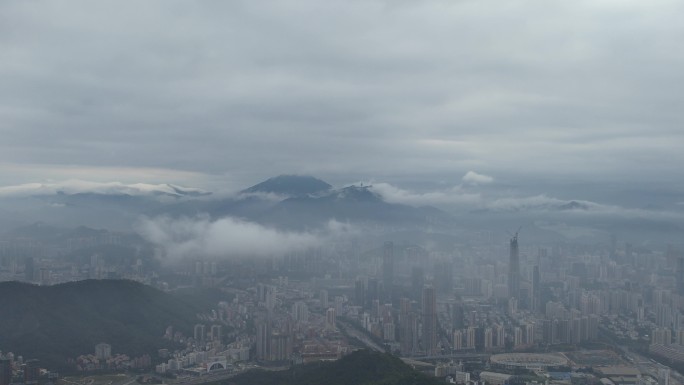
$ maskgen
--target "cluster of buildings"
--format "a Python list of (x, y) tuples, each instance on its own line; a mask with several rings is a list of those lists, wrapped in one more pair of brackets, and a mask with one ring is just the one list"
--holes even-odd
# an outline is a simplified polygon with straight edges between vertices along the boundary
[(16, 356), (11, 352), (4, 354), (0, 350), (0, 385), (7, 385), (19, 383), (26, 385), (38, 385), (39, 381), (43, 376), (51, 379), (56, 378), (56, 375), (40, 368), (40, 364), (38, 360), (32, 359), (28, 360), (24, 360), (22, 356)]
[[(184, 347), (174, 352), (161, 348), (155, 368), (157, 372), (199, 374), (233, 370), (238, 364), (249, 362), (269, 366), (337, 359), (362, 345), (379, 347), (403, 357), (419, 360), (438, 360), (453, 356), (495, 357), (499, 354), (579, 349), (606, 336), (619, 344), (645, 343), (653, 355), (684, 363), (684, 257), (672, 248), (663, 253), (626, 244), (620, 249), (613, 238), (609, 245), (542, 244), (520, 246), (517, 232), (501, 245), (488, 236), (472, 243), (455, 244), (452, 251), (433, 252), (412, 244), (386, 243), (365, 248), (356, 243), (308, 250), (260, 261), (193, 260), (181, 274), (192, 284), (222, 287), (227, 297), (186, 336), (169, 326), (163, 337)], [(99, 344), (94, 355), (81, 356), (76, 362), (83, 370), (140, 366), (125, 356), (114, 356)], [(96, 253), (71, 276), (107, 277), (113, 269)], [(475, 380), (460, 364), (448, 363), (434, 370), (460, 384)], [(27, 257), (21, 270), (27, 280), (36, 282), (39, 257)], [(505, 373), (492, 372), (478, 378), (486, 383), (503, 384), (510, 380)], [(134, 275), (141, 271), (142, 262), (136, 262), (122, 273)], [(608, 382), (617, 376), (605, 375)], [(349, 338), (351, 328), (356, 338)]]
[[(150, 283), (154, 275), (145, 265), (146, 256), (142, 252), (141, 244), (132, 244), (130, 238), (118, 233), (81, 227), (61, 236), (47, 237), (41, 236), (13, 236), (0, 239), (0, 281), (21, 281), (43, 285), (50, 285), (86, 279), (94, 279), (121, 278)], [(108, 261), (105, 255), (116, 247), (129, 248), (140, 255), (129, 255), (124, 258), (113, 258), (116, 262)], [(41, 234), (41, 225), (35, 223), (33, 231)], [(84, 254), (84, 250), (91, 250), (92, 252)]]
[(125, 354), (112, 354), (112, 349), (111, 345), (104, 343), (100, 343), (95, 346), (95, 354), (82, 355), (73, 360), (68, 361), (75, 365), (76, 371), (88, 372), (106, 370), (142, 370), (151, 368), (152, 364), (152, 358), (148, 353), (138, 357), (132, 358)]

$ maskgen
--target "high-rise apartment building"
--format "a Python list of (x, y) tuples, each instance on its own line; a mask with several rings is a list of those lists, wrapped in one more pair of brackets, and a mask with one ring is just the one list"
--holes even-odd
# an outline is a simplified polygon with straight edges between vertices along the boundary
[(412, 299), (418, 302), (422, 301), (421, 295), (422, 297), (422, 290), (424, 286), (424, 272), (423, 268), (419, 266), (412, 267), (411, 278), (412, 287), (411, 285), (412, 292)]
[(256, 322), (256, 356), (257, 360), (270, 360), (271, 350), (271, 325), (270, 321), (267, 316), (266, 318), (258, 318)]
[(95, 346), (95, 354), (98, 360), (103, 361), (108, 360), (111, 356), (111, 345), (105, 343), (101, 343)]
[(392, 303), (392, 295), (394, 284), (394, 247), (393, 242), (385, 242), (383, 250), (383, 277), (384, 299), (385, 303)]
[(195, 341), (204, 341), (205, 337), (205, 325), (201, 324), (196, 324), (194, 327), (194, 337)]
[(423, 316), (422, 323), (423, 328), (422, 339), (423, 347), (427, 355), (432, 355), (437, 353), (437, 316), (436, 293), (435, 288), (431, 286), (423, 288), (422, 303), (422, 310)]
[(222, 337), (222, 326), (220, 325), (212, 325), (210, 331), (211, 329), (211, 339), (214, 341), (221, 341)]
[(336, 312), (335, 308), (331, 308), (333, 307), (327, 309), (326, 314), (326, 328), (330, 330), (335, 330), (336, 328)]

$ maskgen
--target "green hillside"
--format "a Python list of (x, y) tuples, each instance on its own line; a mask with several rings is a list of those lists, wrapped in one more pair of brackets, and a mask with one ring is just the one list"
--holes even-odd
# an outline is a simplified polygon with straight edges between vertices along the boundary
[(123, 280), (87, 280), (51, 286), (38, 286), (15, 282), (0, 282), (0, 349), (6, 352), (11, 351), (29, 358), (39, 358), (47, 367), (64, 369), (67, 358), (94, 352), (94, 346), (101, 342), (110, 343), (113, 353), (123, 353), (133, 356), (154, 353), (159, 347), (170, 347), (171, 342), (161, 338), (167, 326), (172, 326), (190, 336), (198, 312), (206, 312), (209, 304), (187, 295), (175, 296), (136, 282)]
[(335, 362), (322, 362), (296, 366), (288, 370), (279, 372), (261, 371), (252, 371), (218, 383), (222, 385), (249, 385), (253, 384), (268, 385), (402, 385), (431, 385), (444, 383), (435, 378), (429, 377), (414, 370), (396, 357), (388, 354), (362, 350), (353, 353)]

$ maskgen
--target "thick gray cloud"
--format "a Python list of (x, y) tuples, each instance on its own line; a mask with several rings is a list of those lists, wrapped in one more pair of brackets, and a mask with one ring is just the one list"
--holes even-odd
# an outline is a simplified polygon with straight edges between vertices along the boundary
[(355, 234), (355, 230), (349, 225), (331, 220), (326, 227), (316, 233), (304, 232), (285, 232), (254, 223), (228, 217), (211, 221), (208, 216), (201, 217), (173, 219), (169, 217), (142, 218), (137, 225), (138, 231), (143, 237), (161, 249), (163, 258), (170, 261), (191, 257), (208, 257), (224, 259), (246, 257), (271, 257), (293, 252), (302, 252), (310, 248), (321, 247), (326, 241)]
[(7, 1), (0, 3), (0, 185), (68, 179), (179, 184), (214, 189), (218, 186), (232, 190), (280, 173), (310, 173), (340, 181), (381, 179), (386, 181), (455, 180), (472, 169), (504, 183), (518, 179), (629, 182), (661, 182), (684, 179), (684, 139), (681, 86), (684, 82), (684, 26), (679, 19), (684, 7), (679, 1), (498, 1), (482, 0), (405, 2), (389, 1), (119, 1)]

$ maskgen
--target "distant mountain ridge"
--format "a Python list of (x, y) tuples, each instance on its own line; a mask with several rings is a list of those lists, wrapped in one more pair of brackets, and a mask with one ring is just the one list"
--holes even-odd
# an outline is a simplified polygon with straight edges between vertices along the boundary
[(296, 230), (317, 228), (333, 220), (343, 222), (399, 226), (425, 226), (429, 224), (449, 224), (453, 219), (446, 213), (433, 207), (418, 207), (388, 202), (368, 185), (353, 185), (337, 188), (316, 177), (299, 175), (279, 175), (242, 190), (236, 195), (225, 197), (186, 196), (182, 199), (157, 199), (156, 195), (105, 194), (98, 192), (78, 192), (73, 194), (59, 193), (50, 196), (26, 197), (14, 202), (13, 207), (28, 223), (43, 222), (71, 226), (107, 227), (111, 229), (128, 229), (142, 216), (155, 217), (159, 216), (192, 217), (199, 215), (208, 215), (215, 219), (228, 216), (283, 229)]
[(333, 186), (313, 176), (291, 175), (281, 175), (269, 179), (241, 191), (241, 193), (269, 193), (287, 196), (302, 196), (312, 194), (317, 194), (329, 191)]
[[(365, 234), (372, 236), (395, 232), (407, 233), (412, 232), (443, 234), (465, 234), (469, 231), (490, 231), (504, 233), (523, 224), (530, 231), (527, 236), (538, 235), (537, 240), (550, 239), (577, 239), (576, 232), (565, 230), (574, 227), (591, 229), (596, 239), (604, 237), (600, 232), (620, 232), (652, 241), (669, 239), (684, 228), (676, 215), (684, 215), (684, 210), (665, 211), (628, 209), (579, 199), (560, 199), (542, 194), (523, 197), (502, 197), (481, 195), (481, 202), (470, 206), (462, 205), (450, 213), (436, 207), (394, 202), (380, 193), (383, 189), (365, 185), (352, 185), (336, 187), (316, 177), (297, 175), (280, 175), (263, 181), (229, 196), (218, 194), (207, 196), (198, 189), (177, 188), (173, 185), (162, 185), (103, 183), (84, 182), (74, 185), (67, 183), (48, 185), (44, 195), (6, 195), (15, 190), (0, 187), (0, 237), (13, 229), (38, 222), (74, 228), (81, 225), (129, 233), (142, 218), (168, 217), (173, 218), (208, 216), (213, 220), (229, 217), (285, 231), (317, 231), (325, 228), (333, 221), (348, 223)], [(49, 238), (50, 229), (37, 227), (32, 229), (35, 234), (44, 233), (43, 239)], [(129, 195), (122, 190), (134, 186), (146, 193)], [(169, 193), (155, 193), (159, 188)], [(32, 190), (37, 186), (28, 185)], [(70, 185), (71, 189), (61, 188)], [(58, 187), (60, 192), (53, 192)]]

